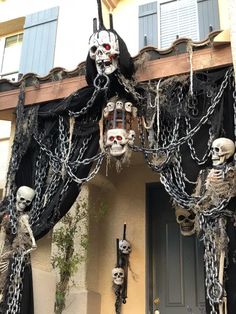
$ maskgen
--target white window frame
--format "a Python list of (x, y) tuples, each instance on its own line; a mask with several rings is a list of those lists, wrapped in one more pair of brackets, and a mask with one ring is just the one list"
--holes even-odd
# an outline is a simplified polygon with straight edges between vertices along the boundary
[[(161, 14), (160, 16), (161, 9), (160, 9), (162, 4), (175, 1), (179, 1), (177, 0), (157, 0), (157, 11), (158, 27), (158, 47), (161, 47)], [(197, 0), (195, 0), (196, 11), (197, 17), (197, 24), (198, 22), (198, 13)], [(198, 23), (197, 32), (197, 37), (199, 41), (199, 25)]]
[(23, 31), (21, 31), (17, 32), (4, 35), (6, 36), (1, 36), (0, 39), (0, 79), (2, 78), (6, 78), (10, 80), (16, 81), (18, 80), (19, 68), (12, 72), (6, 73), (1, 71), (3, 65), (4, 57), (5, 45), (7, 37), (8, 38), (16, 35), (23, 34)]

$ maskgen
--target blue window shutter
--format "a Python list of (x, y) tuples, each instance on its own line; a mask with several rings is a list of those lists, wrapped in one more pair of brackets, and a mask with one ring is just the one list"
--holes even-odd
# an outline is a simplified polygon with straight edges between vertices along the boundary
[(220, 30), (219, 12), (218, 5), (218, 0), (198, 0), (198, 10), (199, 28), (200, 40), (206, 39), (210, 31)]
[(148, 45), (157, 46), (158, 42), (158, 37), (157, 16), (157, 3), (156, 1), (154, 2), (148, 3), (144, 5), (140, 5), (139, 8), (139, 49), (143, 48), (143, 47)]
[(58, 15), (59, 11), (59, 7), (55, 7), (43, 11), (37, 12), (33, 14), (26, 16), (25, 22), (22, 48), (20, 65), (19, 69), (19, 73), (24, 74), (31, 72), (35, 73), (41, 76), (47, 75), (53, 66), (54, 62), (54, 56), (56, 40), (57, 24)]

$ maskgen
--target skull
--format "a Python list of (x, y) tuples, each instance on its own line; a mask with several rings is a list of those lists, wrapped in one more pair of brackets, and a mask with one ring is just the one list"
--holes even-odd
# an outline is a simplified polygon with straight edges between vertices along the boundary
[(131, 245), (127, 240), (123, 239), (124, 240), (120, 240), (119, 243), (119, 247), (120, 251), (124, 254), (129, 254), (131, 251)]
[(224, 137), (220, 138), (219, 138), (213, 141), (212, 148), (212, 156), (213, 166), (216, 166), (221, 165), (229, 159), (234, 153), (235, 149), (235, 145), (233, 141), (227, 138), (222, 138)]
[(132, 145), (130, 146), (134, 145), (135, 137), (136, 135), (134, 130), (130, 130), (128, 136), (128, 141), (129, 145)]
[(123, 102), (119, 100), (119, 101), (116, 102), (116, 109), (121, 110), (123, 109)]
[(112, 73), (117, 69), (118, 65), (119, 46), (118, 39), (117, 35), (111, 32), (103, 30), (93, 34), (90, 38), (89, 43), (89, 52), (90, 58), (94, 60), (96, 65), (97, 71), (100, 75), (104, 73), (108, 75)]
[(176, 218), (176, 220), (180, 227), (180, 231), (183, 236), (190, 236), (195, 233), (195, 224), (194, 226), (195, 220), (195, 214), (191, 211), (189, 211), (183, 208), (177, 208), (175, 212)]
[(122, 285), (124, 282), (124, 269), (119, 267), (115, 267), (117, 268), (113, 268), (112, 271), (113, 282), (117, 285)]
[(132, 111), (132, 103), (130, 102), (125, 102), (125, 109), (126, 111), (131, 113)]
[(107, 118), (109, 114), (110, 113), (114, 111), (115, 107), (115, 103), (110, 101), (110, 103), (109, 101), (103, 111), (104, 117)]
[(111, 129), (107, 131), (107, 137), (105, 145), (107, 148), (108, 146), (110, 150), (110, 154), (115, 157), (117, 157), (121, 156), (127, 151), (128, 135), (125, 129), (121, 129), (117, 128), (118, 129)]
[(31, 204), (33, 199), (35, 195), (35, 191), (31, 188), (27, 186), (22, 186), (17, 190), (16, 199), (16, 207), (19, 212), (23, 212), (27, 206), (28, 207)]

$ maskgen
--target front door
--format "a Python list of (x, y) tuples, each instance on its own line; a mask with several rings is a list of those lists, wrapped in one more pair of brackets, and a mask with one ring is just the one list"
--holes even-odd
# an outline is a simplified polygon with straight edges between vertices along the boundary
[(155, 309), (154, 300), (159, 298), (160, 302), (158, 308), (161, 314), (205, 314), (204, 277), (203, 250), (201, 243), (194, 235), (186, 237), (180, 234), (179, 227), (175, 219), (175, 212), (171, 204), (169, 197), (161, 183), (151, 183), (147, 185), (147, 239), (148, 255), (147, 259), (148, 267), (148, 276), (149, 280), (148, 285), (148, 299), (149, 307), (147, 313), (154, 314)]

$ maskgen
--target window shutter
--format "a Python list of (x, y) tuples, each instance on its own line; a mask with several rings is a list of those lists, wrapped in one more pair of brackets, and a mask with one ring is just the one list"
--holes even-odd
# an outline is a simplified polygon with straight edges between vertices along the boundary
[(220, 28), (219, 13), (218, 4), (218, 0), (198, 0), (198, 10), (199, 28), (200, 38), (201, 40), (206, 39), (210, 31), (219, 30)]
[(157, 16), (157, 3), (156, 1), (143, 5), (139, 6), (139, 49), (143, 48), (143, 47), (148, 45), (157, 46), (158, 42), (158, 37)]
[(195, 41), (199, 39), (198, 29), (197, 8), (196, 4), (196, 0), (177, 0), (172, 1), (160, 4), (160, 44), (161, 48), (165, 48), (170, 47), (173, 42), (179, 37), (185, 37), (190, 38)]
[(54, 63), (54, 56), (56, 40), (57, 22), (59, 10), (59, 7), (55, 7), (43, 11), (37, 12), (33, 14), (26, 16), (24, 28), (24, 32), (20, 64), (19, 73), (24, 74), (31, 72), (35, 73), (41, 76), (48, 74)]

